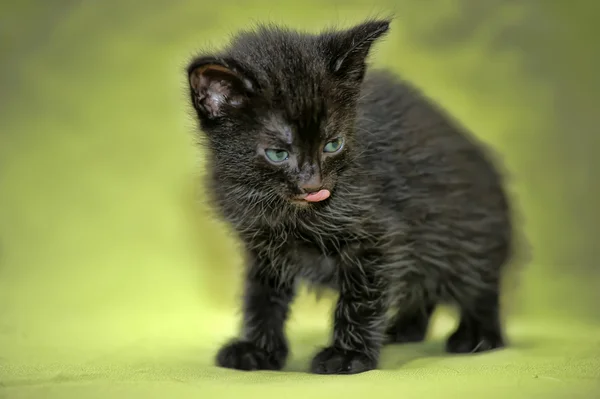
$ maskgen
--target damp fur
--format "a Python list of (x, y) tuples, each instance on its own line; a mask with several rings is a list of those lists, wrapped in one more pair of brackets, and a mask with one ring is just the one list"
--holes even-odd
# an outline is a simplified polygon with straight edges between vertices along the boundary
[[(389, 31), (389, 20), (370, 20), (345, 30), (330, 29), (314, 34), (266, 24), (237, 34), (223, 51), (194, 57), (188, 68), (190, 102), (199, 121), (199, 139), (207, 157), (208, 180), (206, 192), (217, 215), (232, 227), (243, 247), (246, 261), (241, 334), (218, 351), (216, 361), (219, 366), (243, 370), (278, 370), (284, 367), (289, 352), (285, 324), (299, 281), (314, 287), (330, 287), (340, 293), (333, 313), (330, 345), (316, 354), (310, 366), (311, 372), (325, 374), (352, 374), (377, 368), (381, 349), (385, 344), (423, 341), (432, 312), (441, 304), (453, 304), (460, 310), (459, 327), (447, 340), (446, 351), (458, 353), (477, 352), (500, 348), (506, 344), (500, 314), (499, 294), (502, 274), (514, 250), (513, 216), (498, 162), (483, 144), (409, 83), (389, 71), (368, 68), (366, 61), (373, 45)], [(331, 197), (322, 202), (300, 205), (289, 199), (302, 193), (303, 184), (311, 179), (331, 191)], [(279, 166), (265, 159), (265, 149), (284, 142), (295, 161)], [(334, 137), (343, 137), (344, 147), (334, 156), (323, 156), (322, 146)]]

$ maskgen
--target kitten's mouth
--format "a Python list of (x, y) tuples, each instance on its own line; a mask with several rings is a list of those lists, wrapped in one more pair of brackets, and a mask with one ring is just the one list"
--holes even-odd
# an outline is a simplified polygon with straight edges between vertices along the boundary
[(321, 191), (311, 193), (298, 195), (293, 198), (294, 202), (302, 203), (306, 203), (319, 202), (323, 201), (330, 197), (331, 194), (329, 190), (325, 189), (319, 190)]

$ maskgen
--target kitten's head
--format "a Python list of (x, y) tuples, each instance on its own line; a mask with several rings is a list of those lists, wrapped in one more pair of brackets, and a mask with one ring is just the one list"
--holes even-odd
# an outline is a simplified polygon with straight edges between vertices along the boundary
[(366, 67), (365, 61), (373, 42), (389, 30), (389, 20), (366, 22), (344, 31), (327, 31), (317, 35), (305, 34), (272, 26), (261, 26), (256, 31), (239, 33), (227, 48), (219, 54), (201, 56), (193, 60), (188, 69), (191, 100), (204, 133), (203, 140), (212, 156), (213, 167), (221, 180), (237, 192), (244, 186), (255, 200), (274, 198), (299, 205), (307, 204), (307, 199), (317, 201), (324, 200), (330, 192), (334, 196), (337, 177), (346, 170), (359, 150), (354, 146), (354, 123), (358, 98)]

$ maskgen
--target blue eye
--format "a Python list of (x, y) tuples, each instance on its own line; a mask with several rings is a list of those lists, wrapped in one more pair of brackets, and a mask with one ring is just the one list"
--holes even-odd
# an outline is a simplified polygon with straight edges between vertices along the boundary
[(282, 162), (288, 159), (289, 155), (288, 151), (283, 150), (273, 149), (268, 149), (264, 151), (266, 156), (271, 162), (278, 163)]
[(323, 151), (327, 153), (333, 153), (338, 151), (342, 148), (343, 144), (344, 143), (343, 138), (337, 138), (329, 142), (324, 146)]

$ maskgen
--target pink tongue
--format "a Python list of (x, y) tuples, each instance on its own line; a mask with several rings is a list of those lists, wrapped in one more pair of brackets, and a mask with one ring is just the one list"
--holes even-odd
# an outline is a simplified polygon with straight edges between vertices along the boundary
[(304, 199), (308, 202), (318, 202), (322, 201), (326, 199), (330, 196), (330, 191), (325, 189), (323, 189), (317, 192), (308, 194)]

